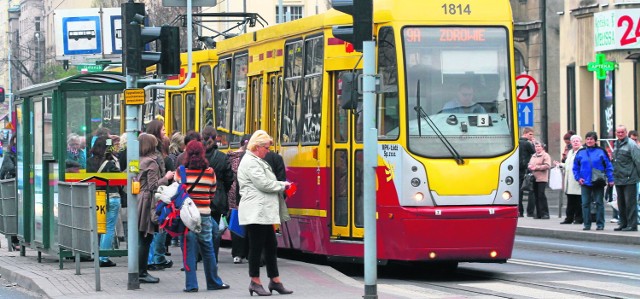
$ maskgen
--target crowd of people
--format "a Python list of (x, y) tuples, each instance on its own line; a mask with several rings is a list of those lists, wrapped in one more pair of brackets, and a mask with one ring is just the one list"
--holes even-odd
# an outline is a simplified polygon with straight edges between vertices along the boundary
[[(265, 131), (259, 130), (253, 134), (243, 136), (240, 141), (240, 148), (227, 154), (217, 149), (220, 139), (215, 129), (209, 125), (200, 132), (190, 131), (185, 135), (177, 131), (168, 137), (162, 121), (154, 120), (146, 125), (146, 130), (138, 136), (140, 158), (138, 180), (140, 184), (137, 207), (133, 207), (138, 214), (138, 262), (140, 283), (158, 283), (159, 279), (148, 272), (173, 267), (168, 248), (173, 244), (182, 248), (184, 257), (182, 270), (185, 274), (184, 292), (197, 292), (199, 288), (196, 273), (196, 263), (202, 261), (207, 290), (221, 290), (230, 288), (218, 274), (218, 251), (224, 227), (220, 225), (220, 221), (227, 222), (233, 209), (237, 210), (239, 224), (245, 228), (246, 235), (231, 232), (233, 264), (242, 264), (248, 261), (250, 295), (268, 296), (274, 291), (283, 294), (292, 294), (291, 290), (284, 287), (278, 272), (276, 253), (277, 245), (275, 227), (289, 219), (284, 192), (291, 184), (286, 178), (284, 162), (281, 156), (270, 150), (273, 140)], [(126, 133), (121, 136), (113, 135), (106, 129), (100, 128), (88, 138), (72, 133), (67, 136), (66, 172), (77, 172), (84, 168), (88, 172), (126, 172)], [(185, 236), (172, 239), (159, 225), (153, 204), (155, 193), (159, 186), (168, 186), (175, 181), (187, 186), (190, 196), (200, 212), (202, 230), (198, 232), (189, 231)], [(126, 219), (126, 191), (120, 187), (109, 187), (107, 191), (109, 200), (107, 204), (107, 232), (101, 236), (100, 249), (112, 249), (121, 235)], [(262, 265), (266, 265), (267, 275), (270, 280), (266, 291), (261, 282), (259, 272)], [(100, 267), (112, 267), (117, 265), (106, 257), (100, 257)], [(178, 169), (184, 165), (186, 181), (183, 183)], [(5, 158), (6, 164), (13, 160)]]
[[(591, 230), (593, 221), (597, 230), (605, 230), (605, 197), (609, 202), (614, 199), (613, 193), (617, 195), (617, 200), (612, 221), (619, 224), (613, 231), (637, 231), (639, 218), (638, 213), (638, 206), (640, 174), (640, 144), (637, 131), (628, 131), (624, 125), (618, 125), (615, 132), (616, 138), (609, 152), (598, 144), (598, 134), (592, 131), (585, 134), (584, 144), (581, 137), (571, 130), (564, 135), (565, 146), (561, 161), (554, 161), (553, 165), (564, 170), (563, 189), (567, 197), (566, 217), (560, 224), (583, 224), (583, 230)], [(520, 189), (519, 216), (524, 218), (523, 194), (528, 190), (526, 216), (538, 219), (550, 219), (545, 189), (549, 178), (549, 171), (552, 166), (550, 156), (545, 152), (543, 144), (535, 140), (533, 128), (525, 128), (519, 140), (520, 166), (520, 185), (523, 186), (524, 180), (533, 177), (533, 188), (529, 190)]]

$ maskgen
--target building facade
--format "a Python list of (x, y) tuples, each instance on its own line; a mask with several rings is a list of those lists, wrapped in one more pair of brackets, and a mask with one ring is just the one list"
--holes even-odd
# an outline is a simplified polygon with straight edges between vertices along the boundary
[(640, 2), (627, 0), (565, 0), (565, 9), (560, 12), (560, 82), (562, 98), (560, 108), (563, 129), (574, 128), (581, 136), (590, 131), (596, 131), (601, 139), (615, 139), (615, 126), (622, 124), (630, 130), (640, 128), (638, 102), (639, 98), (640, 68), (638, 62), (640, 58), (640, 43), (637, 29), (640, 22)]
[(565, 128), (562, 128), (559, 110), (560, 102), (560, 92), (558, 67), (559, 51), (559, 18), (556, 12), (562, 9), (563, 5), (562, 1), (532, 0), (511, 0), (514, 22), (514, 41), (516, 68), (516, 76), (523, 74), (529, 75), (537, 81), (538, 89), (538, 94), (533, 100), (533, 127), (536, 138), (547, 145), (547, 149), (553, 159), (559, 159), (563, 146), (561, 139)]
[[(331, 6), (331, 1), (325, 0), (253, 0), (231, 1), (222, 1), (218, 0), (218, 4), (214, 7), (203, 7), (201, 12), (206, 13), (245, 12), (259, 13), (262, 18), (267, 22), (267, 26), (276, 24), (282, 21), (289, 21), (326, 12)], [(201, 34), (204, 36), (216, 36), (216, 40), (223, 39), (225, 36), (218, 36), (217, 32), (224, 32), (228, 30), (230, 35), (234, 35), (242, 33), (255, 31), (264, 28), (259, 24), (253, 27), (243, 27), (236, 30), (232, 28), (235, 24), (234, 22), (212, 22), (205, 25), (209, 28), (203, 28)], [(280, 14), (280, 8), (282, 8), (282, 14)], [(233, 18), (228, 18), (225, 20), (230, 20)], [(214, 17), (209, 19), (213, 21)], [(225, 21), (224, 18), (219, 20)]]

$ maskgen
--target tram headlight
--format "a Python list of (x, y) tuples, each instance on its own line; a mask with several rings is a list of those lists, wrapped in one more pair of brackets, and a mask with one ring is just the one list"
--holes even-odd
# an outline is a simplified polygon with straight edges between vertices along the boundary
[(414, 196), (414, 200), (419, 201), (417, 202), (424, 200), (424, 194), (420, 192), (417, 192)]
[(413, 187), (417, 187), (419, 186), (421, 182), (419, 178), (415, 178), (411, 179), (411, 184)]
[(512, 197), (511, 193), (508, 191), (504, 191), (506, 192), (503, 192), (502, 196), (503, 200), (507, 201), (511, 199)]
[(513, 177), (509, 176), (508, 175), (505, 179), (505, 183), (508, 185), (512, 185), (514, 181)]

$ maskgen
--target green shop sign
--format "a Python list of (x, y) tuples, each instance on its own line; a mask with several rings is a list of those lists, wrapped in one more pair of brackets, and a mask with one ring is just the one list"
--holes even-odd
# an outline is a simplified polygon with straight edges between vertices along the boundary
[(86, 71), (91, 73), (98, 72), (102, 72), (104, 68), (104, 65), (93, 65), (83, 64), (81, 65), (77, 65), (76, 67), (78, 71), (81, 71), (86, 70)]
[(602, 80), (606, 79), (607, 72), (615, 70), (617, 66), (616, 62), (607, 61), (605, 55), (601, 53), (597, 53), (594, 62), (589, 62), (587, 66), (588, 71), (596, 72), (596, 77), (597, 75), (598, 80)]

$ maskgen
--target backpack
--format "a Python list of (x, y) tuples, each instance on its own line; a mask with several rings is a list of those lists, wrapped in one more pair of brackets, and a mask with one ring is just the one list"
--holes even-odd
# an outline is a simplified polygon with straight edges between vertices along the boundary
[[(159, 227), (172, 237), (177, 237), (181, 235), (185, 238), (189, 230), (198, 233), (202, 231), (200, 214), (196, 205), (190, 197), (189, 194), (200, 180), (205, 171), (203, 168), (198, 177), (191, 187), (187, 191), (186, 184), (186, 172), (185, 167), (181, 165), (179, 169), (182, 184), (180, 184), (175, 195), (171, 199), (169, 203), (159, 199), (156, 209), (156, 214), (158, 218)], [(183, 242), (183, 261), (187, 271), (190, 271), (186, 265), (187, 247), (186, 238)]]
[(200, 180), (205, 170), (203, 169), (193, 185), (187, 191), (186, 184), (186, 172), (184, 166), (180, 166), (179, 170), (182, 184), (180, 184), (175, 195), (171, 199), (170, 203), (160, 200), (156, 207), (156, 213), (158, 216), (158, 221), (160, 228), (163, 228), (170, 236), (175, 237), (185, 234), (189, 230), (199, 233), (202, 230), (200, 214), (195, 204), (189, 194)]

